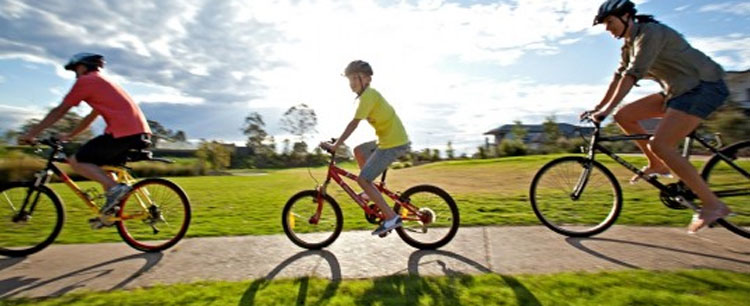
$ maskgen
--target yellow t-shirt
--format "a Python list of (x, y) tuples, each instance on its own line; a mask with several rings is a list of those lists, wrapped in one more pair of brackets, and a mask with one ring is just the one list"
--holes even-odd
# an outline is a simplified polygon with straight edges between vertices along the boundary
[(354, 118), (357, 119), (366, 119), (372, 125), (376, 132), (378, 139), (378, 148), (385, 149), (396, 147), (409, 143), (408, 137), (402, 123), (394, 110), (380, 94), (374, 89), (367, 87), (359, 98), (359, 103)]

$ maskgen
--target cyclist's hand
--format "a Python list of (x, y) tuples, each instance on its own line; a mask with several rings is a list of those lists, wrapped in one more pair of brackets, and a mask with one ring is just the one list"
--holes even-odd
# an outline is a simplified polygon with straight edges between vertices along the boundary
[(328, 142), (321, 142), (319, 145), (319, 147), (325, 150), (330, 153), (334, 152), (335, 150), (334, 146), (332, 143)]
[(579, 120), (583, 121), (584, 120), (588, 118), (592, 113), (596, 112), (596, 110), (589, 110), (582, 112), (579, 116)]

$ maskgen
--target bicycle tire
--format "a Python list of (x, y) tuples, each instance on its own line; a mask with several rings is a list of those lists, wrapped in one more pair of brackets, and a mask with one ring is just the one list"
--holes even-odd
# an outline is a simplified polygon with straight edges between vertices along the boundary
[[(432, 220), (427, 224), (435, 224), (437, 227), (432, 227), (430, 233), (428, 229), (421, 220), (408, 221), (409, 210), (396, 203), (394, 206), (394, 212), (402, 217), (403, 225), (395, 229), (402, 240), (411, 246), (423, 250), (431, 250), (439, 248), (450, 242), (455, 236), (458, 230), (460, 223), (460, 217), (458, 208), (454, 200), (449, 193), (436, 186), (430, 185), (418, 185), (410, 188), (402, 193), (400, 201), (407, 201), (420, 209), (420, 211), (432, 213)], [(421, 241), (414, 227), (418, 227), (422, 228), (422, 233), (437, 238), (429, 242)], [(445, 219), (447, 222), (436, 222), (438, 217), (442, 221), (443, 217), (447, 213), (451, 214), (449, 218)], [(448, 225), (447, 232), (441, 225)], [(443, 204), (448, 206), (443, 208)], [(433, 235), (436, 231), (438, 235)], [(428, 239), (427, 235), (423, 236)]]
[[(8, 223), (0, 227), (0, 231), (13, 236), (12, 230), (26, 228), (31, 222), (45, 220), (54, 222), (48, 235), (43, 233), (47, 230), (40, 230), (30, 227), (28, 236), (42, 237), (47, 236), (41, 242), (13, 247), (9, 246), (0, 245), (0, 255), (12, 257), (20, 257), (29, 255), (37, 252), (52, 244), (59, 234), (63, 226), (65, 218), (65, 214), (61, 199), (53, 190), (46, 186), (33, 187), (33, 183), (29, 182), (12, 182), (0, 186), (0, 219), (0, 224)], [(48, 198), (54, 208), (54, 217), (51, 212), (45, 215), (39, 215), (40, 209), (45, 207), (39, 205), (45, 202), (37, 202), (34, 213), (31, 217), (24, 222), (15, 222), (11, 219), (15, 214), (13, 207), (17, 207), (18, 200), (22, 203), (30, 187), (35, 189), (32, 195), (45, 196)], [(3, 244), (10, 243), (11, 239), (0, 239)]]
[[(189, 227), (192, 213), (189, 199), (186, 193), (174, 182), (161, 178), (148, 178), (133, 184), (133, 190), (126, 195), (120, 203), (120, 209), (116, 215), (124, 220), (116, 221), (116, 227), (121, 237), (127, 244), (135, 249), (145, 252), (160, 252), (173, 246), (184, 237)], [(140, 213), (148, 214), (145, 219), (126, 218), (130, 215), (135, 215)], [(141, 203), (148, 206), (145, 212)]]
[[(746, 238), (750, 238), (750, 178), (745, 177), (741, 173), (724, 162), (719, 156), (715, 154), (706, 162), (700, 174), (712, 190), (734, 213), (726, 218), (717, 220), (717, 223), (728, 229), (729, 231)], [(735, 160), (740, 156), (745, 156), (750, 153), (750, 141), (742, 141), (737, 143), (732, 144), (720, 149), (721, 153)], [(750, 161), (742, 169), (747, 172), (750, 172)], [(742, 194), (743, 190), (746, 194), (742, 197), (729, 197), (733, 194)]]
[[(282, 227), (287, 237), (295, 244), (300, 247), (313, 250), (320, 249), (328, 246), (338, 238), (342, 230), (343, 224), (343, 216), (340, 208), (336, 201), (327, 193), (323, 197), (325, 211), (321, 211), (321, 218), (317, 224), (311, 224), (309, 219), (314, 215), (317, 209), (317, 204), (318, 190), (306, 190), (297, 193), (290, 198), (285, 205), (282, 211)], [(325, 208), (325, 203), (328, 203), (333, 214)], [(309, 201), (310, 205), (300, 205), (297, 209), (296, 204), (304, 204), (305, 201)], [(319, 234), (322, 232), (330, 232), (329, 236)], [(336, 219), (332, 222), (328, 218), (332, 216)], [(298, 224), (306, 226), (302, 229)], [(305, 222), (298, 222), (297, 219), (299, 219)], [(324, 219), (326, 222), (319, 222)], [(313, 242), (312, 239), (319, 239)]]
[[(622, 209), (622, 193), (621, 188), (614, 175), (600, 163), (580, 156), (568, 156), (555, 159), (544, 165), (535, 175), (530, 186), (530, 202), (533, 210), (538, 219), (548, 228), (560, 234), (572, 237), (589, 237), (605, 231), (615, 223)], [(577, 221), (572, 219), (577, 214), (574, 209), (587, 209), (592, 206), (583, 207), (579, 204), (560, 207), (565, 199), (578, 203), (586, 197), (585, 201), (599, 203), (599, 199), (590, 199), (588, 191), (598, 186), (591, 186), (590, 181), (578, 199), (572, 199), (571, 193), (575, 188), (582, 173), (577, 170), (564, 171), (566, 169), (558, 170), (554, 173), (550, 170), (563, 167), (565, 163), (571, 163), (579, 165), (583, 171), (583, 165), (590, 162), (593, 169), (599, 170), (597, 176), (601, 174), (611, 188), (613, 204), (593, 204), (599, 205), (603, 208), (609, 207), (601, 221), (598, 221), (599, 217), (589, 217), (590, 212), (584, 212), (580, 217), (584, 227), (570, 222)], [(546, 173), (552, 176), (563, 171), (575, 175), (565, 182), (560, 182), (559, 185), (568, 184), (568, 186), (546, 186)], [(548, 191), (555, 191), (556, 195), (540, 195)], [(590, 220), (595, 220), (594, 226), (588, 226)], [(556, 222), (554, 218), (562, 218), (564, 222)], [(539, 186), (543, 181), (545, 185), (540, 190)], [(589, 175), (589, 181), (594, 172)], [(558, 174), (558, 178), (565, 174)], [(553, 210), (548, 211), (547, 206)]]

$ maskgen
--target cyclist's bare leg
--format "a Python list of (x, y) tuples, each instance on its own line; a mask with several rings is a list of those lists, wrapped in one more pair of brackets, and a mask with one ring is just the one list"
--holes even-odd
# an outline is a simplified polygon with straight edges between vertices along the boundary
[(98, 166), (94, 164), (88, 163), (84, 163), (78, 162), (74, 156), (68, 159), (69, 163), (73, 169), (77, 173), (91, 180), (98, 182), (103, 186), (104, 190), (108, 190), (118, 184)]
[[(628, 135), (637, 134), (646, 134), (647, 132), (638, 121), (646, 119), (663, 117), (665, 113), (663, 105), (664, 101), (664, 96), (657, 93), (644, 97), (629, 104), (623, 107), (614, 114), (613, 118), (620, 128)], [(661, 159), (649, 149), (647, 140), (636, 140), (636, 144), (646, 156), (648, 160), (648, 164), (646, 173), (666, 173), (669, 169)]]
[(690, 162), (677, 151), (676, 147), (681, 140), (698, 127), (702, 119), (678, 110), (668, 109), (664, 117), (658, 127), (654, 135), (648, 143), (650, 149), (659, 156), (680, 179), (699, 197), (703, 204), (703, 207), (697, 219), (692, 222), (688, 228), (689, 232), (694, 232), (712, 223), (717, 219), (724, 217), (731, 212), (727, 206), (723, 204), (709, 188), (708, 184), (704, 181), (697, 171)]
[(385, 215), (386, 219), (391, 219), (396, 216), (396, 215), (392, 208), (388, 206), (381, 194), (377, 189), (373, 183), (364, 179), (360, 177), (357, 180), (357, 182), (368, 196), (377, 206)]
[(353, 150), (355, 159), (357, 162), (359, 168), (361, 169), (364, 165), (366, 162), (369, 155), (362, 151), (362, 149), (358, 146)]

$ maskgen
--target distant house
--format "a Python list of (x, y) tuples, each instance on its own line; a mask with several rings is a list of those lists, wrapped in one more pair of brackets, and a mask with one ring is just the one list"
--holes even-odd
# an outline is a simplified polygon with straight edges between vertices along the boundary
[[(543, 125), (522, 125), (526, 132), (523, 142), (532, 149), (538, 149), (544, 142), (544, 129)], [(513, 124), (507, 124), (491, 130), (484, 133), (484, 135), (490, 135), (494, 136), (494, 144), (496, 145), (501, 143), (503, 139), (513, 139), (514, 136), (512, 131), (515, 125)], [(580, 135), (579, 131), (581, 131), (585, 134), (589, 134), (593, 132), (593, 127), (582, 127), (566, 123), (558, 123), (558, 128), (563, 136), (569, 138), (577, 137)]]
[(738, 103), (743, 108), (750, 111), (750, 69), (743, 71), (731, 71), (727, 72), (725, 79), (728, 86), (730, 90), (730, 99)]

